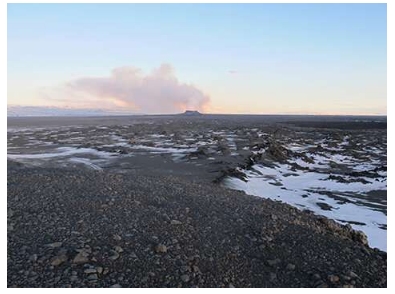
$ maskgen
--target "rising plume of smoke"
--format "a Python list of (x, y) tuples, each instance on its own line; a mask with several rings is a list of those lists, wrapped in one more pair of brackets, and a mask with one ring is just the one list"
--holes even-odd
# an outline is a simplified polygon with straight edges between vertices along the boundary
[(141, 113), (174, 113), (190, 109), (204, 111), (209, 101), (209, 97), (193, 85), (180, 82), (176, 77), (172, 67), (167, 64), (163, 64), (159, 67), (148, 74), (144, 74), (140, 69), (132, 67), (127, 67), (115, 68), (109, 77), (93, 77), (81, 78), (68, 82), (65, 87), (69, 97), (74, 97), (74, 100), (78, 100), (78, 97), (84, 97), (86, 104), (100, 103), (107, 106), (132, 110)]

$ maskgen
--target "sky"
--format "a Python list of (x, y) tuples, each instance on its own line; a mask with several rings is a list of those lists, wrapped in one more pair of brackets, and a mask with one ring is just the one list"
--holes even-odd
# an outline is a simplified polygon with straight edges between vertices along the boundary
[(7, 105), (89, 109), (101, 109), (142, 113), (175, 113), (190, 109), (211, 113), (282, 114), (350, 114), (385, 115), (387, 111), (387, 4), (7, 4), (7, 52), (8, 90)]

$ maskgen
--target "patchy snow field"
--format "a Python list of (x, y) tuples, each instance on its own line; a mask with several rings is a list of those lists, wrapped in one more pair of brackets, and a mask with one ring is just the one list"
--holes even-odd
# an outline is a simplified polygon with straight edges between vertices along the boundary
[[(278, 163), (268, 166), (256, 164), (247, 169), (238, 169), (246, 176), (245, 180), (235, 177), (227, 177), (224, 182), (227, 187), (244, 191), (248, 194), (259, 196), (285, 202), (301, 209), (306, 209), (335, 220), (344, 224), (350, 224), (354, 229), (363, 231), (368, 237), (370, 246), (387, 251), (387, 202), (386, 197), (387, 191), (386, 146), (381, 148), (364, 146), (356, 150), (348, 148), (350, 136), (346, 136), (342, 142), (336, 147), (330, 147), (323, 141), (318, 142), (319, 147), (312, 150), (313, 145), (299, 146), (292, 144), (288, 145), (288, 150), (299, 152), (291, 155), (285, 163)], [(262, 153), (268, 152), (263, 149)]]
[(335, 124), (337, 129), (313, 128), (309, 122), (305, 128), (287, 124), (263, 123), (262, 118), (231, 116), (225, 118), (201, 118), (192, 120), (178, 117), (125, 120), (129, 124), (111, 125), (89, 125), (33, 128), (23, 127), (8, 129), (7, 158), (29, 166), (80, 168), (128, 172), (132, 170), (154, 172), (175, 173), (200, 179), (217, 180), (232, 189), (242, 190), (249, 194), (282, 201), (302, 209), (307, 209), (353, 227), (366, 233), (372, 247), (387, 251), (387, 150), (386, 129), (376, 127), (375, 122), (350, 122), (347, 130), (347, 122)]

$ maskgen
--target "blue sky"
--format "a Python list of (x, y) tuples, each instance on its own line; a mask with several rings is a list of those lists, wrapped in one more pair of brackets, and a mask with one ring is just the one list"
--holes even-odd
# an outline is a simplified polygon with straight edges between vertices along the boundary
[[(386, 114), (387, 30), (386, 4), (171, 4), (8, 4), (8, 104), (63, 106), (78, 107), (73, 99), (58, 105), (56, 95), (65, 96), (63, 85), (79, 79), (109, 77), (113, 69), (123, 67), (140, 68), (148, 77), (153, 69), (158, 68), (164, 63), (171, 65), (174, 71), (172, 75), (181, 84), (191, 84), (210, 99), (205, 109), (209, 112), (240, 113)], [(121, 107), (134, 107), (135, 98), (122, 96), (117, 100), (130, 99)], [(94, 96), (97, 91), (89, 91), (85, 88), (77, 88), (78, 94)], [(107, 99), (104, 94), (94, 99), (89, 98), (96, 105), (98, 101)], [(118, 90), (106, 91), (112, 95)], [(167, 99), (157, 96), (151, 99)]]

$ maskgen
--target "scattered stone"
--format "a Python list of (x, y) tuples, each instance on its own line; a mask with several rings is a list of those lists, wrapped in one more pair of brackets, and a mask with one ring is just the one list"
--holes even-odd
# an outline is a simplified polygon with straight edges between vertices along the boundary
[(171, 220), (171, 225), (180, 225), (183, 223), (181, 221), (175, 220)]
[(109, 268), (104, 268), (103, 271), (104, 272), (101, 274), (106, 275), (109, 273), (109, 270), (110, 272)]
[(267, 263), (271, 266), (273, 266), (278, 264), (282, 261), (279, 259), (276, 259), (272, 260), (268, 260)]
[(46, 246), (53, 249), (56, 248), (58, 248), (62, 246), (64, 244), (61, 242), (55, 242), (53, 243), (47, 244)]
[(68, 259), (66, 255), (64, 254), (57, 256), (52, 259), (51, 261), (51, 265), (54, 266), (58, 266), (67, 261)]
[[(214, 161), (202, 157), (195, 163), (202, 166), (194, 170), (190, 164), (186, 169), (187, 176), (178, 176), (179, 170), (171, 170), (174, 165), (171, 154), (152, 155), (148, 168), (155, 169), (154, 176), (141, 175), (133, 170), (128, 172), (130, 162), (144, 162), (144, 155), (124, 159), (117, 153), (118, 146), (107, 150), (120, 160), (101, 173), (84, 171), (90, 167), (81, 165), (76, 170), (60, 169), (22, 169), (8, 175), (8, 205), (16, 212), (12, 217), (13, 232), (8, 235), (7, 274), (8, 285), (22, 287), (122, 287), (174, 287), (191, 285), (201, 287), (306, 287), (310, 286), (331, 287), (386, 287), (386, 253), (365, 246), (365, 237), (340, 223), (321, 221), (315, 215), (272, 200), (254, 197), (208, 182), (221, 174), (222, 170), (232, 168), (242, 177), (255, 173), (265, 179), (269, 175), (250, 168), (254, 164), (261, 164), (269, 169), (276, 169), (274, 157), (283, 157), (291, 162), (297, 159), (294, 149), (288, 146), (314, 144), (316, 133), (309, 129), (305, 143), (304, 132), (294, 132), (290, 123), (277, 138), (278, 144), (267, 154), (270, 128), (265, 125), (264, 120), (257, 122), (248, 119), (257, 131), (239, 126), (228, 118), (220, 139), (233, 152), (229, 158), (216, 151), (216, 144), (211, 133), (216, 131), (218, 119), (207, 119), (208, 125), (201, 128), (199, 120), (188, 121), (192, 129), (196, 125), (203, 134), (199, 138), (194, 129), (178, 130), (181, 141), (176, 143), (182, 148), (196, 148), (200, 142), (207, 142), (209, 154)], [(92, 136), (92, 148), (100, 148), (100, 144), (112, 144), (119, 140), (109, 135), (109, 141), (105, 138), (108, 131), (119, 133), (126, 141), (135, 136), (137, 146), (151, 127), (142, 121), (141, 125), (130, 127), (126, 124), (90, 133), (91, 127), (82, 133)], [(262, 144), (251, 156), (251, 165), (240, 151), (250, 142), (241, 136), (234, 141), (227, 137), (231, 133), (249, 134)], [(172, 139), (173, 130), (165, 122), (150, 133), (159, 134), (163, 126), (169, 129), (165, 137), (154, 138), (156, 147), (163, 147), (162, 143)], [(348, 172), (349, 165), (342, 164), (333, 173)], [(320, 166), (317, 159), (317, 167), (310, 166), (312, 171), (329, 169), (327, 164)], [(377, 159), (384, 163), (385, 149), (380, 147), (382, 155), (377, 154)], [(125, 173), (112, 173), (112, 169), (125, 167)], [(161, 159), (166, 170), (155, 170)], [(336, 194), (328, 195), (323, 192), (321, 201)], [(337, 153), (324, 151), (329, 157)], [(362, 143), (360, 148), (373, 147)], [(187, 152), (182, 160), (189, 161)], [(81, 248), (72, 254), (72, 248)], [(306, 195), (317, 192), (305, 191)], [(332, 133), (329, 128), (324, 134)], [(183, 137), (193, 138), (190, 142)], [(290, 178), (300, 174), (295, 172)]]
[(121, 241), (122, 239), (122, 237), (117, 234), (116, 233), (113, 237), (113, 239), (117, 241)]
[(34, 262), (36, 262), (38, 258), (38, 255), (36, 254), (34, 254), (29, 257), (29, 261)]
[(290, 263), (286, 266), (287, 271), (288, 270), (291, 271), (295, 270), (295, 265)]
[(192, 267), (193, 272), (197, 273), (201, 271), (200, 270), (198, 266), (195, 265), (193, 266)]
[(114, 248), (116, 252), (121, 253), (124, 251), (122, 247), (118, 246), (115, 246)]
[(354, 240), (364, 245), (368, 245), (368, 239), (366, 235), (366, 234), (361, 231), (352, 230), (351, 232), (353, 240)]
[(350, 281), (351, 279), (351, 277), (344, 275), (342, 275), (342, 279), (345, 281)]
[(340, 280), (338, 276), (334, 275), (330, 275), (329, 274), (328, 279), (331, 283), (336, 283), (340, 281), (338, 280)]
[(318, 274), (316, 272), (313, 276), (313, 279), (316, 280), (320, 280), (321, 278), (322, 277)]
[(272, 281), (276, 280), (277, 279), (277, 275), (274, 273), (270, 273), (269, 276), (269, 280)]
[(158, 253), (166, 253), (167, 251), (167, 247), (165, 245), (161, 244), (160, 244), (156, 246), (155, 251)]
[(187, 283), (190, 279), (189, 275), (185, 274), (181, 276), (181, 280), (186, 283), (186, 281)]
[(89, 262), (89, 257), (88, 259), (89, 254), (87, 252), (83, 251), (82, 251), (78, 253), (74, 258), (72, 262), (76, 264), (81, 264)]
[(333, 208), (332, 206), (324, 202), (317, 202), (316, 204), (323, 210), (327, 211), (331, 211)]
[(95, 281), (98, 280), (98, 275), (96, 274), (91, 274), (86, 278), (91, 281)]
[(113, 261), (117, 260), (120, 256), (118, 252), (114, 250), (111, 250), (112, 255), (109, 256), (109, 259)]
[(93, 268), (87, 268), (89, 269), (85, 269), (84, 272), (86, 274), (92, 274), (97, 272), (97, 269)]

